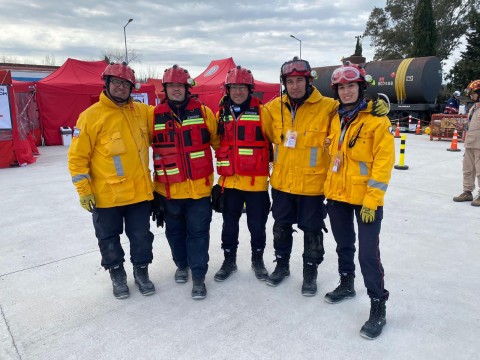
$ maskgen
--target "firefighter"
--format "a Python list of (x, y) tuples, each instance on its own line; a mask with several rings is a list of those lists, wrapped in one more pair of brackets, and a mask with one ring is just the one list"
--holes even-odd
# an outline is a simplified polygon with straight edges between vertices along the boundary
[(338, 268), (340, 283), (338, 287), (325, 295), (325, 302), (335, 304), (356, 295), (354, 288), (355, 268), (354, 259), (356, 237), (353, 218), (356, 217), (359, 245), (359, 261), (367, 292), (371, 300), (370, 316), (360, 332), (363, 337), (373, 339), (380, 335), (386, 322), (386, 312), (385, 303), (390, 293), (384, 288), (384, 272), (380, 257), (379, 237), (383, 214), (384, 196), (388, 186), (394, 162), (394, 139), (389, 130), (391, 123), (387, 116), (372, 116), (372, 102), (366, 100), (364, 96), (367, 84), (371, 79), (362, 68), (348, 62), (332, 72), (331, 83), (335, 96), (340, 103), (332, 129), (330, 148), (331, 160), (325, 184), (325, 195), (327, 199), (327, 209), (333, 234), (337, 244)]
[[(224, 253), (224, 261), (219, 271), (215, 274), (214, 279), (221, 282), (227, 279), (231, 274), (237, 270), (236, 260), (239, 232), (239, 221), (245, 204), (247, 223), (251, 238), (251, 265), (257, 279), (265, 281), (268, 276), (263, 259), (263, 255), (266, 243), (266, 224), (270, 208), (270, 198), (268, 192), (268, 185), (270, 150), (271, 146), (266, 132), (271, 128), (267, 126), (269, 113), (263, 107), (259, 99), (252, 96), (254, 88), (254, 79), (250, 70), (238, 66), (227, 73), (224, 85), (226, 94), (222, 100), (220, 109), (217, 114), (218, 130), (221, 139), (220, 146), (216, 151), (216, 160), (217, 172), (220, 176), (212, 199), (217, 211), (222, 211), (223, 221), (221, 240)], [(218, 209), (219, 196), (223, 196), (223, 207)]]
[(475, 198), (472, 194), (475, 188), (475, 178), (477, 178), (477, 184), (480, 188), (480, 101), (480, 80), (473, 80), (468, 86), (466, 90), (466, 95), (469, 96), (474, 103), (468, 112), (464, 144), (465, 152), (463, 160), (463, 193), (453, 198), (453, 201), (460, 202), (470, 201), (472, 206), (480, 206), (480, 189)]
[(153, 197), (153, 186), (149, 172), (149, 151), (153, 113), (153, 107), (132, 100), (131, 94), (136, 82), (133, 70), (124, 63), (109, 64), (102, 75), (106, 89), (101, 93), (99, 101), (81, 113), (74, 130), (72, 142), (68, 154), (68, 166), (73, 182), (80, 197), (81, 206), (92, 214), (93, 223), (102, 258), (101, 265), (109, 271), (113, 286), (113, 293), (116, 298), (122, 299), (129, 296), (126, 273), (124, 269), (124, 253), (119, 239), (125, 226), (125, 231), (130, 243), (130, 259), (132, 263), (135, 282), (143, 295), (150, 295), (155, 292), (155, 288), (148, 275), (148, 266), (153, 260), (152, 245), (154, 236), (150, 231), (150, 202)]
[(301, 292), (305, 296), (314, 296), (317, 291), (316, 279), (318, 266), (323, 260), (324, 254), (322, 229), (326, 228), (324, 222), (326, 211), (324, 203), (323, 186), (329, 161), (328, 153), (323, 150), (323, 143), (330, 132), (332, 116), (338, 104), (334, 99), (323, 96), (312, 84), (315, 74), (308, 61), (296, 58), (286, 62), (281, 67), (280, 77), (286, 93), (282, 96), (271, 101), (266, 106), (272, 117), (273, 142), (274, 146), (273, 171), (271, 176), (272, 196), (272, 213), (274, 220), (273, 230), (276, 267), (265, 283), (271, 286), (277, 286), (290, 275), (289, 263), (293, 240), (293, 224), (298, 224), (298, 228), (303, 231), (304, 242), (303, 263), (303, 283)]
[(184, 283), (188, 281), (188, 268), (191, 269), (193, 283), (191, 295), (193, 299), (202, 299), (206, 297), (205, 276), (208, 268), (209, 230), (212, 217), (211, 192), (214, 179), (214, 172), (211, 146), (217, 148), (219, 144), (216, 121), (212, 111), (190, 94), (190, 89), (194, 83), (187, 70), (175, 65), (165, 70), (162, 81), (166, 95), (164, 101), (156, 106), (154, 113), (153, 144), (154, 179), (155, 195), (161, 205), (166, 228), (166, 236), (170, 246), (173, 259), (177, 267), (174, 278), (177, 283)]

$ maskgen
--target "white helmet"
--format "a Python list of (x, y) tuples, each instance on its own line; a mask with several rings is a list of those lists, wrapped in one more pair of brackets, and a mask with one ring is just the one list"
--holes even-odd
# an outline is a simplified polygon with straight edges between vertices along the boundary
[(456, 90), (458, 91), (454, 91), (453, 95), (456, 97), (459, 97), (460, 95), (460, 91)]

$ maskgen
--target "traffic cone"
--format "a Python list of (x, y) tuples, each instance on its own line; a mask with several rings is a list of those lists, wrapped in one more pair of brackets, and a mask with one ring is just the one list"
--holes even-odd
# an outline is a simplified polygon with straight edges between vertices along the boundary
[(397, 120), (396, 128), (394, 137), (396, 138), (400, 138), (400, 127), (399, 120)]
[(458, 135), (457, 131), (455, 128), (454, 132), (450, 148), (447, 148), (447, 151), (457, 152), (462, 151), (457, 147), (458, 143), (457, 137)]
[(417, 125), (415, 135), (419, 135), (423, 134), (421, 132), (421, 122), (419, 119)]

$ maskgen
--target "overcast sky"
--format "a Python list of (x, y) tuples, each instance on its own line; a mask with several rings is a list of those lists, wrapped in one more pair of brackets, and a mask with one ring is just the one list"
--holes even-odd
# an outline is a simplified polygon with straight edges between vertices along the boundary
[[(131, 66), (140, 74), (156, 75), (160, 78), (164, 69), (176, 63), (188, 69), (192, 76), (197, 76), (205, 69), (211, 60), (232, 57), (236, 63), (252, 70), (255, 78), (264, 81), (277, 82), (281, 64), (299, 53), (300, 42), (289, 36), (294, 35), (301, 40), (302, 58), (308, 60), (312, 66), (340, 65), (340, 58), (354, 54), (356, 37), (364, 32), (368, 17), (374, 6), (385, 7), (385, 0), (285, 1), (276, 0), (254, 1), (247, 0), (213, 1), (110, 1), (31, 0), (27, 1), (11, 0), (0, 0), (0, 62), (13, 59), (20, 63), (41, 63), (46, 56), (55, 57), (55, 65), (61, 65), (68, 57), (83, 60), (100, 60), (110, 50), (124, 51), (124, 27), (130, 17), (134, 19), (126, 28), (127, 47), (138, 54), (141, 62), (132, 62)], [(368, 37), (363, 42), (363, 54), (370, 62), (374, 54)]]

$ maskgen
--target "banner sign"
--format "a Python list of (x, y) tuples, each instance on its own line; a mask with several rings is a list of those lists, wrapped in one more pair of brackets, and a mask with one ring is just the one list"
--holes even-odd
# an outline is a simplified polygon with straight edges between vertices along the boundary
[(4, 130), (6, 129), (10, 130), (12, 129), (12, 125), (10, 107), (9, 99), (8, 90), (7, 86), (0, 86), (0, 129)]

